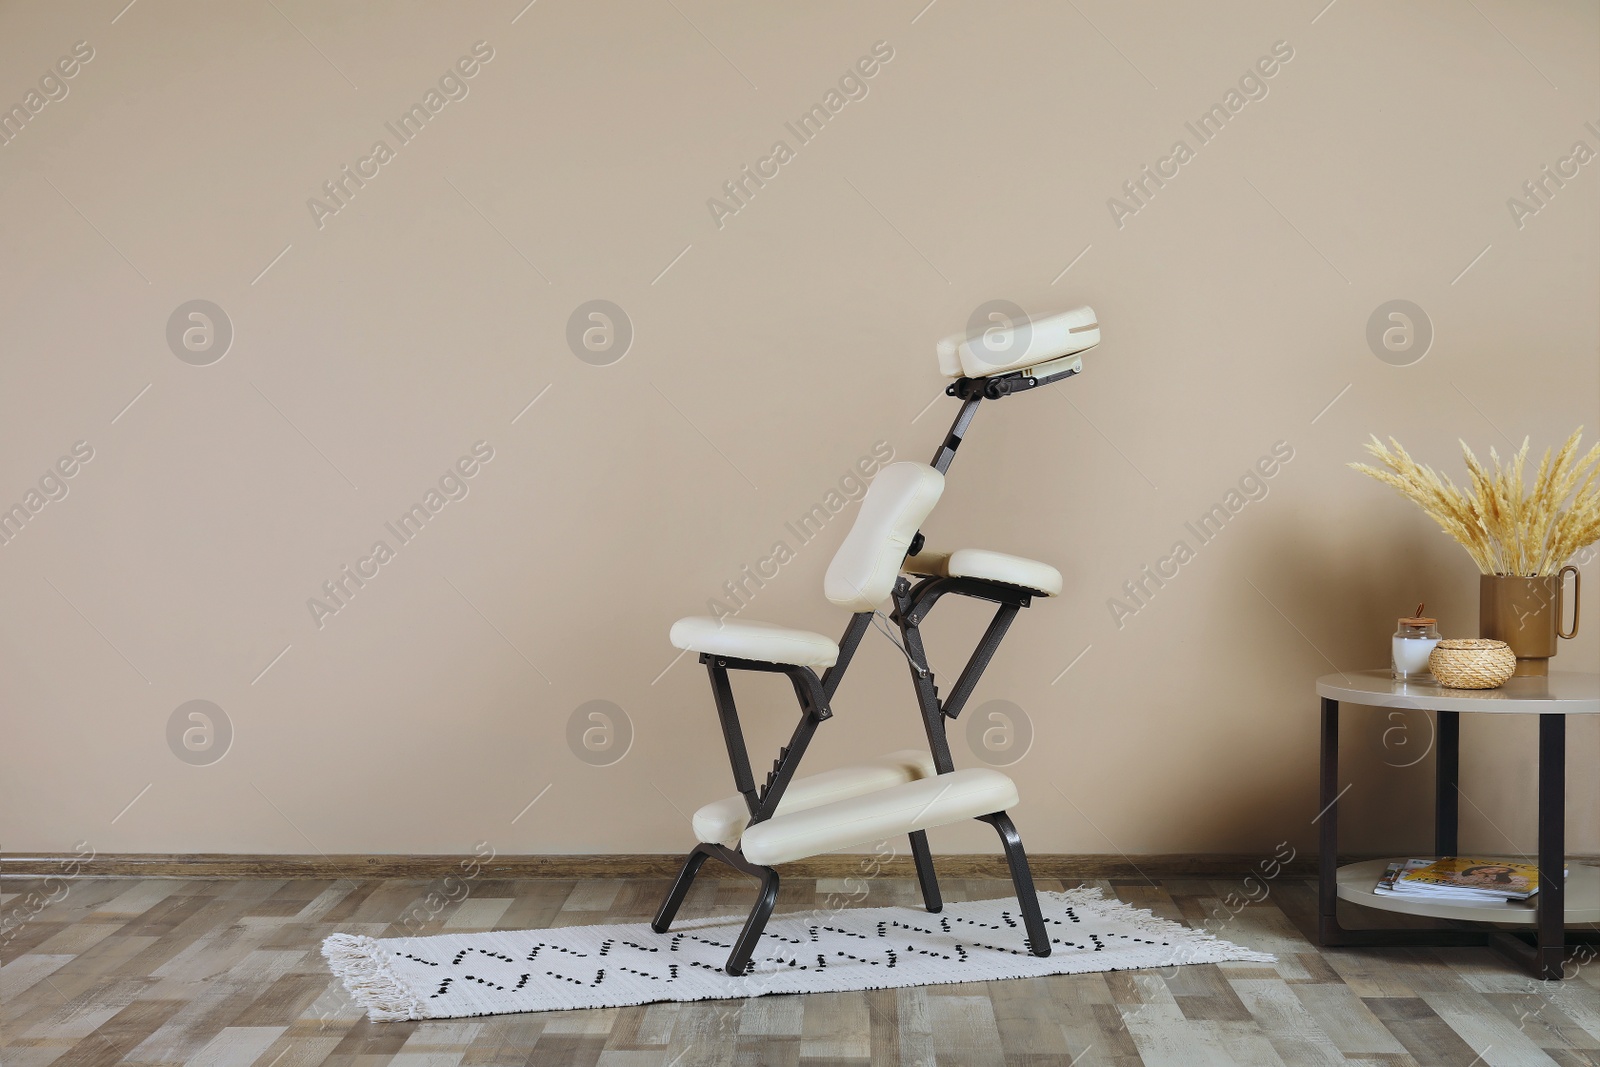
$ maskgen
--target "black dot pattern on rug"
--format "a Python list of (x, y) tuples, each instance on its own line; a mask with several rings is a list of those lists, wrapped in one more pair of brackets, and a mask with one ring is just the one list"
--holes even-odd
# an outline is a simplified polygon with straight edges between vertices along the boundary
[(950, 961), (965, 962), (967, 957), (964, 947), (958, 944), (955, 948), (955, 955), (924, 949), (918, 949), (914, 946), (908, 945), (906, 952)]
[(1126, 934), (1118, 933), (1110, 934), (1110, 936), (1118, 939), (1135, 943), (1153, 946), (1167, 944), (1151, 939), (1141, 938)]
[(545, 972), (547, 976), (554, 978), (560, 981), (570, 983), (577, 986), (596, 987), (600, 986), (604, 983), (606, 971), (602, 969), (597, 971), (594, 978), (588, 982), (551, 971)]
[(685, 935), (689, 940), (712, 947), (722, 949), (731, 949), (731, 944), (699, 937), (692, 935)]
[(438, 962), (425, 959), (409, 953), (402, 953), (397, 950), (395, 954), (422, 964), (429, 966), (441, 966)]
[(558, 944), (541, 942), (536, 944), (525, 958), (525, 961), (532, 961), (542, 949), (548, 949), (575, 957), (586, 958), (590, 954), (570, 949)]

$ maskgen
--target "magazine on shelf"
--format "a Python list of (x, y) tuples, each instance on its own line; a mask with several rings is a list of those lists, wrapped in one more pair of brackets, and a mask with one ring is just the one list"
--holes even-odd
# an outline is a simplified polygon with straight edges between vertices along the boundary
[(1430, 899), (1469, 902), (1526, 902), (1539, 892), (1539, 877), (1537, 865), (1489, 858), (1461, 857), (1443, 857), (1438, 859), (1424, 858), (1389, 863), (1375, 888), (1380, 893)]
[(1376, 887), (1379, 892), (1390, 892), (1394, 890), (1396, 880), (1403, 871), (1415, 870), (1428, 865), (1432, 861), (1420, 859), (1412, 859), (1403, 862), (1397, 861), (1389, 862)]

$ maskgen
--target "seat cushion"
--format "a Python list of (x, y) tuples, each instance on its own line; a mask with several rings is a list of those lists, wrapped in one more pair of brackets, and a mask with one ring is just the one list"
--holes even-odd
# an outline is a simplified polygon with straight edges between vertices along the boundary
[(986, 377), (1034, 367), (1092, 348), (1100, 342), (1100, 329), (1093, 309), (1086, 306), (1061, 313), (1037, 317), (1002, 327), (990, 327), (976, 333), (955, 334), (938, 342), (936, 349), (941, 373), (949, 377)]
[(670, 631), (670, 641), (676, 647), (684, 650), (742, 659), (819, 668), (831, 667), (837, 660), (839, 649), (832, 639), (817, 633), (787, 628), (772, 624), (728, 618), (702, 617), (686, 617), (675, 622)]
[(948, 554), (926, 551), (907, 558), (903, 568), (907, 573), (920, 575), (975, 578), (1018, 586), (1048, 596), (1058, 596), (1062, 588), (1062, 576), (1056, 568), (1041, 562), (983, 549), (960, 549)]
[[(938, 772), (928, 751), (909, 749), (890, 753), (862, 763), (792, 780), (784, 792), (776, 812), (780, 815), (933, 776)], [(702, 806), (693, 816), (693, 827), (698, 841), (735, 847), (748, 822), (748, 811), (743, 795), (736, 795)]]
[(1012, 808), (1019, 802), (1015, 785), (1008, 776), (987, 767), (956, 771), (774, 817), (745, 830), (740, 847), (747, 860), (769, 866), (952, 823)]

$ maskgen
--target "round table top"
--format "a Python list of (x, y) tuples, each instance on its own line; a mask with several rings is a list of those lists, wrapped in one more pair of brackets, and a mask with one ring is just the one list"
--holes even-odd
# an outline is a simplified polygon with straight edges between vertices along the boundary
[(1553, 671), (1546, 676), (1514, 677), (1497, 689), (1478, 690), (1451, 689), (1432, 683), (1396, 681), (1388, 669), (1328, 674), (1317, 679), (1316, 688), (1319, 697), (1368, 706), (1441, 711), (1536, 714), (1600, 714), (1600, 674)]

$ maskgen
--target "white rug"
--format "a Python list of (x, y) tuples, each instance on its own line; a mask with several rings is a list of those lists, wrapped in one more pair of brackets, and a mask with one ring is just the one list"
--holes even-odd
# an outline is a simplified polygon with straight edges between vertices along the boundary
[(1013, 898), (947, 904), (939, 915), (906, 906), (775, 914), (756, 949), (753, 972), (735, 979), (721, 970), (744, 918), (679, 919), (668, 934), (656, 934), (644, 923), (382, 939), (346, 934), (330, 935), (321, 948), (332, 970), (373, 1021), (444, 1018), (795, 993), (887, 988), (1232, 961), (1275, 962), (1273, 955), (1249, 950), (1102, 896), (1095, 888), (1038, 894), (1054, 951), (1043, 959), (1026, 953), (1021, 918)]

